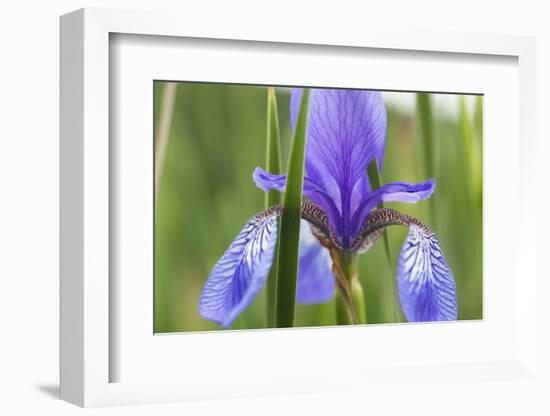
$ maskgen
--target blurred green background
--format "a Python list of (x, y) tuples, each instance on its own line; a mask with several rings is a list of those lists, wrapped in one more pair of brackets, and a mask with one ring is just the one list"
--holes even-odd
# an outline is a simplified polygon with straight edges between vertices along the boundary
[[(156, 197), (155, 252), (155, 332), (177, 332), (222, 329), (198, 315), (198, 303), (201, 290), (212, 268), (250, 217), (264, 208), (264, 193), (255, 187), (251, 177), (255, 167), (265, 165), (267, 87), (200, 83), (169, 83), (157, 81), (154, 85), (155, 148), (156, 166), (159, 172)], [(386, 205), (424, 220), (437, 234), (457, 283), (458, 317), (462, 320), (482, 318), (482, 97), (445, 94), (420, 94), (405, 92), (383, 92), (388, 116), (386, 149), (382, 174), (382, 183), (395, 181), (418, 182), (434, 176), (437, 186), (431, 199), (414, 204), (390, 203)], [(397, 257), (407, 232), (405, 227), (388, 227), (392, 261), (390, 268), (382, 240), (359, 259), (360, 277), (365, 291), (369, 323), (388, 323), (404, 321), (403, 315), (395, 307), (395, 280)], [(297, 305), (295, 326), (336, 325), (334, 301), (320, 305)], [(290, 89), (276, 88), (281, 131), (283, 167), (285, 171), (291, 134), (289, 111)], [(256, 300), (233, 324), (232, 329), (263, 328), (266, 324), (265, 287)], [(166, 140), (159, 140), (163, 114), (172, 107), (172, 117)]]

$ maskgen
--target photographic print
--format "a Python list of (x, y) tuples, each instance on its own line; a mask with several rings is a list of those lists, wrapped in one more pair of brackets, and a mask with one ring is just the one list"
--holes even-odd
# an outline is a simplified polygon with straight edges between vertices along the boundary
[(483, 318), (482, 231), (483, 174), (482, 165), (483, 96), (477, 95), (186, 82), (154, 81), (154, 133), (155, 200), (154, 239), (154, 332), (159, 333), (198, 331), (479, 320)]

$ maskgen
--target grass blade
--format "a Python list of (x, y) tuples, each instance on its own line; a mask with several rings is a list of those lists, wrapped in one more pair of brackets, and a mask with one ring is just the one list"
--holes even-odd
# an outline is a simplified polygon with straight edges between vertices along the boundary
[[(266, 171), (276, 174), (281, 173), (281, 155), (280, 132), (275, 91), (273, 87), (267, 87), (267, 106), (266, 159)], [(267, 300), (266, 304), (267, 310), (267, 327), (271, 328), (275, 327), (277, 283), (277, 261), (274, 261), (267, 282)], [(277, 191), (273, 190), (265, 193), (265, 209), (281, 203), (281, 193)], [(277, 252), (275, 252), (275, 259), (277, 259)]]
[[(391, 284), (391, 293), (393, 308), (394, 322), (401, 322), (401, 315), (398, 304), (396, 281), (392, 272), (394, 266), (393, 265), (392, 257), (389, 240), (388, 231), (386, 228), (382, 237), (384, 243), (386, 255), (389, 267), (390, 280)], [(375, 158), (367, 168), (370, 184), (373, 191), (381, 187), (381, 182), (377, 159)], [(383, 203), (378, 206), (383, 208)]]
[(160, 180), (164, 164), (169, 139), (174, 107), (175, 103), (177, 83), (165, 83), (164, 88), (160, 113), (160, 121), (156, 130), (155, 145), (155, 193), (156, 199), (158, 199)]
[[(379, 173), (378, 163), (376, 157), (367, 168), (369, 179), (370, 184), (373, 191), (381, 187), (381, 179)], [(390, 248), (386, 232), (384, 232), (383, 238), (384, 238), (386, 254), (389, 261), (391, 265), (391, 255)], [(378, 206), (383, 208), (383, 202)]]
[(479, 95), (475, 97), (474, 119), (476, 132), (480, 133), (482, 131), (483, 123), (483, 96)]
[[(431, 94), (425, 93), (416, 93), (417, 115), (420, 122), (419, 135), (420, 139), (419, 143), (422, 156), (422, 162), (425, 168), (425, 172), (428, 177), (435, 178), (439, 176), (436, 167), (436, 144), (434, 129), (434, 122), (431, 97)], [(431, 226), (437, 229), (438, 221), (437, 215), (436, 198), (429, 198), (429, 203), (431, 218)]]
[(482, 156), (483, 130), (483, 96), (477, 96), (475, 101), (474, 118), (474, 127), (475, 133), (474, 135), (475, 139), (474, 154), (476, 155), (473, 169), (476, 186), (476, 199), (479, 206), (481, 207), (482, 203), (482, 189), (483, 185), (482, 180), (483, 160)]
[(467, 169), (472, 174), (464, 176), (468, 187), (470, 201), (476, 201), (477, 197), (481, 194), (481, 163), (480, 156), (477, 151), (478, 150), (475, 135), (476, 123), (482, 123), (476, 119), (480, 116), (475, 113), (479, 112), (478, 104), (479, 100), (475, 103), (476, 106), (474, 116), (471, 116), (467, 106), (466, 100), (464, 96), (460, 96), (459, 104), (460, 113), (460, 129), (465, 153), (464, 158), (464, 162)]
[(283, 214), (281, 218), (280, 231), (278, 242), (277, 273), (277, 310), (276, 323), (277, 327), (292, 327), (294, 322), (295, 303), (299, 253), (299, 238), (305, 154), (305, 149), (307, 134), (309, 90), (304, 89), (293, 141), (291, 147), (288, 168), (288, 174), (283, 205)]
[(420, 127), (422, 138), (422, 146), (424, 154), (424, 159), (423, 161), (425, 165), (427, 174), (432, 177), (435, 175), (434, 162), (434, 140), (433, 123), (432, 108), (429, 94), (425, 93), (417, 93), (417, 110), (420, 122)]

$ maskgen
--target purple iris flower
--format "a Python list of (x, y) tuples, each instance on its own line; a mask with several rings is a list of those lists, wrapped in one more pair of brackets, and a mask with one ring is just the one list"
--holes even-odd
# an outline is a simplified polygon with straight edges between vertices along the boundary
[[(308, 129), (303, 193), (309, 199), (303, 203), (299, 267), (296, 298), (299, 303), (321, 303), (331, 300), (337, 288), (346, 287), (339, 279), (338, 258), (343, 253), (365, 253), (378, 240), (387, 225), (407, 225), (409, 231), (398, 260), (397, 275), (400, 304), (407, 319), (414, 322), (452, 320), (457, 319), (456, 292), (454, 278), (441, 249), (437, 237), (429, 227), (417, 219), (392, 209), (376, 207), (385, 202), (402, 202), (413, 203), (430, 197), (436, 187), (433, 178), (418, 184), (398, 182), (386, 184), (375, 190), (371, 187), (366, 167), (376, 158), (378, 166), (382, 166), (386, 136), (386, 111), (381, 94), (374, 91), (352, 90), (314, 89), (310, 93)], [(266, 281), (273, 261), (277, 238), (277, 218), (282, 212), (281, 207), (275, 206), (259, 213), (250, 220), (214, 267), (204, 287), (199, 304), (200, 315), (227, 328), (252, 302)], [(257, 186), (264, 191), (285, 191), (286, 175), (275, 175), (256, 167), (253, 178)], [(295, 127), (300, 105), (302, 89), (293, 89), (290, 107), (292, 125)]]

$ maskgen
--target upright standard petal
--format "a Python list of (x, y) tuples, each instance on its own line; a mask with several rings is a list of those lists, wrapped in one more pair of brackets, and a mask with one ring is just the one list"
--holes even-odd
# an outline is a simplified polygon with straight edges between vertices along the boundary
[(214, 267), (203, 289), (199, 302), (199, 313), (202, 317), (213, 321), (227, 328), (231, 326), (236, 317), (250, 305), (262, 287), (266, 280), (272, 264), (277, 240), (277, 217), (281, 212), (281, 208), (277, 206), (266, 210), (256, 215), (250, 219), (224, 254)]
[(314, 304), (327, 302), (333, 298), (335, 291), (335, 279), (332, 270), (332, 261), (328, 249), (322, 246), (311, 231), (307, 221), (301, 220), (300, 243), (300, 251), (299, 266), (297, 288), (297, 302), (304, 304)]
[[(349, 228), (352, 215), (352, 194), (366, 191), (364, 184), (357, 186), (364, 179), (367, 166), (376, 156), (381, 166), (385, 143), (386, 127), (386, 112), (381, 94), (374, 91), (334, 89), (316, 89), (311, 92), (309, 107), (309, 123), (305, 165), (308, 178), (314, 182), (333, 200), (339, 211), (339, 218), (335, 218), (329, 213), (330, 219), (338, 235), (343, 237), (344, 247), (349, 239)], [(301, 89), (294, 89), (291, 99), (291, 121), (295, 122), (301, 98)]]
[(411, 322), (457, 320), (456, 288), (452, 273), (440, 247), (438, 240), (434, 233), (424, 227), (411, 224), (409, 228), (409, 232), (400, 254), (397, 273), (399, 298), (405, 317)]

